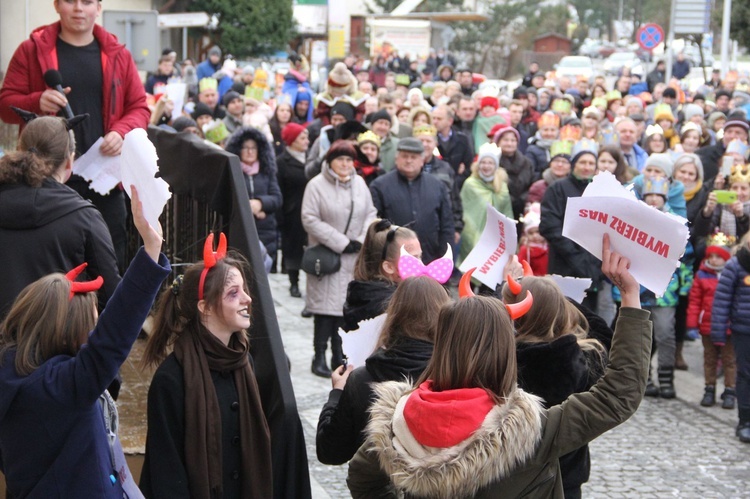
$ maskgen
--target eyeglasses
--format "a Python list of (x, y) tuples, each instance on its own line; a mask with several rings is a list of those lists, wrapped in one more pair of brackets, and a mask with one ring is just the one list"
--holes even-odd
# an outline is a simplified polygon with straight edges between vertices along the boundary
[(400, 228), (397, 226), (392, 226), (387, 233), (385, 243), (384, 242), (381, 258), (381, 262), (386, 260), (387, 252), (390, 245), (395, 239), (396, 231)]

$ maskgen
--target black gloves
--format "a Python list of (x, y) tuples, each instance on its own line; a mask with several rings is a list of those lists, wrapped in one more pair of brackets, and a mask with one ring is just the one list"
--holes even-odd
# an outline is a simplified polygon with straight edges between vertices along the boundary
[(346, 254), (357, 253), (362, 248), (362, 244), (359, 242), (355, 240), (350, 240), (349, 244), (344, 248), (343, 253)]

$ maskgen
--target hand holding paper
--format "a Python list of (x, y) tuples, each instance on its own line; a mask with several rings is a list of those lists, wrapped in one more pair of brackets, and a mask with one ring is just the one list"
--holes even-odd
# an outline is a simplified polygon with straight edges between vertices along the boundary
[(517, 243), (515, 221), (510, 219), (488, 204), (486, 222), (483, 232), (477, 244), (458, 268), (463, 272), (476, 267), (473, 277), (494, 290), (496, 285), (504, 279), (503, 271), (510, 258), (516, 253)]
[(342, 349), (348, 360), (348, 364), (355, 367), (364, 366), (367, 358), (375, 351), (382, 328), (386, 318), (386, 314), (382, 314), (374, 318), (361, 321), (358, 329), (347, 333), (340, 329), (338, 333), (342, 340)]
[(145, 129), (134, 129), (126, 135), (122, 148), (121, 161), (121, 182), (127, 186), (132, 185), (136, 187), (143, 206), (144, 217), (152, 227), (159, 227), (159, 218), (167, 201), (171, 196), (168, 185), (163, 179), (154, 177), (158, 171), (157, 162), (158, 158), (155, 148), (148, 138)]

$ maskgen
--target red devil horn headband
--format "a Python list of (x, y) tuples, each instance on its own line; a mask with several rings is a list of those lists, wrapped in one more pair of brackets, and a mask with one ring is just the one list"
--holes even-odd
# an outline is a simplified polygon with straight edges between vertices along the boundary
[[(509, 288), (514, 295), (518, 295), (522, 291), (522, 287), (520, 283), (513, 278), (511, 274), (508, 274), (506, 278)], [(522, 261), (523, 271), (523, 276), (526, 277), (533, 276), (533, 271), (530, 266), (526, 260)]]
[(80, 282), (74, 281), (84, 270), (87, 266), (87, 263), (84, 263), (67, 272), (64, 276), (71, 282), (69, 299), (72, 299), (76, 293), (86, 293), (99, 290), (103, 284), (103, 278), (100, 276), (91, 281)]
[[(530, 309), (533, 304), (533, 296), (529, 290), (526, 297), (521, 302), (514, 304), (505, 304), (506, 309), (512, 320), (514, 320), (526, 314)], [(471, 277), (476, 268), (472, 268), (465, 273), (460, 280), (458, 289), (460, 298), (466, 298), (475, 296), (475, 295), (471, 288)], [(513, 281), (519, 288), (521, 287), (517, 282)]]
[(227, 241), (224, 233), (220, 233), (218, 246), (216, 251), (214, 253), (213, 248), (214, 234), (210, 233), (206, 239), (204, 247), (204, 268), (202, 271), (199, 282), (198, 295), (199, 300), (202, 300), (204, 296), (204, 289), (205, 281), (208, 271), (215, 266), (217, 262), (226, 256), (227, 248)]

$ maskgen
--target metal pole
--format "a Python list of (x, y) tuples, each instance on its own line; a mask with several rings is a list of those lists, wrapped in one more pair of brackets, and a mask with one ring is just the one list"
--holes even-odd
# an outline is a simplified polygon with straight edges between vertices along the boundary
[(732, 0), (724, 0), (724, 4), (722, 24), (721, 57), (721, 75), (723, 79), (729, 69), (729, 53), (731, 13)]
[(618, 15), (618, 21), (622, 22), (623, 18), (623, 0), (619, 0)]
[(188, 28), (183, 26), (182, 31), (182, 60), (184, 61), (188, 56)]
[(667, 44), (665, 47), (667, 55), (665, 78), (665, 83), (669, 84), (672, 75), (673, 53), (672, 44), (673, 46), (674, 39), (676, 8), (676, 0), (672, 0), (671, 5), (670, 24), (667, 39)]

